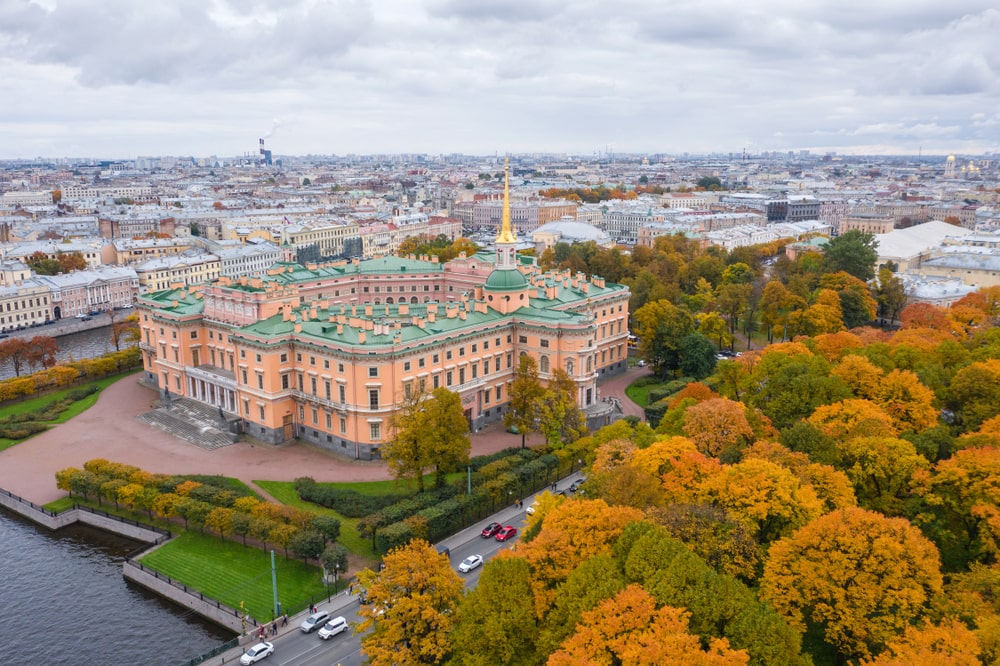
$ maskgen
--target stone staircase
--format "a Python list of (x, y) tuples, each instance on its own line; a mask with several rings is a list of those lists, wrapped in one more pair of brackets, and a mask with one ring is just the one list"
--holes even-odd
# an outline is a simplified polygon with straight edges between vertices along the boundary
[(220, 418), (218, 410), (202, 403), (184, 398), (173, 398), (156, 409), (136, 416), (139, 420), (161, 429), (170, 434), (208, 450), (212, 450), (233, 444), (237, 441), (238, 436), (228, 430), (231, 416)]

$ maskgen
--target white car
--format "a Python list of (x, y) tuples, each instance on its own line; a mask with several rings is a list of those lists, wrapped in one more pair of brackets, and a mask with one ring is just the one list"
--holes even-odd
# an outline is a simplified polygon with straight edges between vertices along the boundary
[(459, 564), (458, 569), (461, 573), (467, 573), (483, 564), (483, 555), (475, 554), (467, 557)]
[(301, 631), (305, 633), (309, 633), (324, 626), (329, 618), (329, 613), (325, 611), (320, 611), (310, 615), (300, 626)]
[(530, 515), (534, 514), (537, 508), (537, 502), (536, 502), (529, 505), (526, 510), (526, 514)]
[(318, 634), (321, 639), (326, 640), (348, 629), (349, 625), (346, 619), (342, 615), (331, 619), (319, 630)]
[(261, 642), (246, 650), (240, 659), (240, 664), (247, 666), (256, 663), (270, 655), (274, 652), (274, 645), (269, 642)]

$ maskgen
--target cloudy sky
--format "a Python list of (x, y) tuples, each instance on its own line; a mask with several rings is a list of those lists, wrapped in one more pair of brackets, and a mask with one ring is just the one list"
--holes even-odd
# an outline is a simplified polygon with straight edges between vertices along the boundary
[(47, 156), (234, 155), (256, 150), (257, 138), (266, 135), (274, 154), (566, 152), (586, 155), (605, 150), (640, 153), (807, 149), (845, 153), (1000, 153), (1000, 10), (993, 0), (506, 0), (5, 0), (0, 5), (0, 158)]

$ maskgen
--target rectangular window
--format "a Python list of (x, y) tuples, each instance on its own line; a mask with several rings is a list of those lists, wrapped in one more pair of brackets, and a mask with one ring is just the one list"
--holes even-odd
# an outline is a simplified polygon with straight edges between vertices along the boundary
[(474, 363), (470, 365), (471, 369), (471, 375), (472, 379), (476, 379), (478, 376), (478, 365)]
[(281, 389), (288, 389), (290, 385), (289, 376), (286, 372), (281, 375)]
[(373, 367), (369, 367), (368, 370), (368, 377), (371, 378), (377, 378), (378, 376), (378, 368), (379, 367), (375, 366)]
[(483, 373), (484, 375), (488, 375), (490, 371), (490, 359), (484, 359), (483, 362)]
[(496, 389), (496, 400), (497, 402), (501, 401), (502, 393), (502, 386), (497, 386)]
[(317, 379), (314, 377), (310, 377), (310, 382), (311, 392), (313, 395), (317, 395)]
[(459, 383), (460, 385), (465, 383), (466, 379), (466, 374), (464, 366), (463, 368), (459, 368)]
[(247, 375), (247, 370), (245, 369), (241, 369), (241, 374), (242, 384), (246, 385), (248, 384)]
[(310, 356), (309, 359), (309, 363), (311, 366), (315, 366), (316, 364), (316, 359), (314, 356)]
[(549, 346), (549, 340), (545, 339), (541, 339), (540, 342), (540, 346), (544, 348), (548, 348)]
[(433, 377), (433, 388), (435, 389), (440, 388), (440, 375), (436, 374)]
[(302, 362), (302, 357), (301, 353), (296, 353), (296, 361), (300, 363)]
[(483, 347), (484, 351), (489, 349), (490, 348), (490, 344), (488, 340), (487, 340), (483, 342)]
[(256, 375), (257, 379), (257, 383), (258, 389), (263, 389), (264, 387), (263, 374), (257, 371)]
[(257, 353), (255, 356), (256, 363), (258, 363), (258, 364), (262, 362), (262, 359), (261, 354)]
[(369, 389), (369, 407), (374, 410), (379, 408), (379, 389)]
[(345, 417), (340, 417), (339, 419), (339, 423), (340, 431), (342, 434), (347, 432), (347, 421)]
[(472, 344), (471, 347), (471, 353), (475, 354), (478, 350), (478, 345), (476, 344)]
[(339, 403), (346, 403), (346, 389), (345, 385), (338, 385), (339, 391)]
[(259, 406), (259, 417), (261, 421), (265, 421), (265, 408), (263, 405)]
[(445, 355), (446, 360), (452, 360), (453, 356), (453, 354), (452, 350), (447, 350), (446, 353), (446, 357)]
[(439, 354), (433, 354), (432, 358), (432, 362), (433, 364), (437, 364), (440, 362), (439, 358)]
[(459, 357), (464, 357), (465, 355), (465, 349), (466, 348), (462, 347), (460, 348), (459, 349)]
[(325, 417), (326, 427), (328, 430), (332, 429), (332, 414), (326, 412)]
[(297, 375), (297, 382), (299, 392), (304, 390), (304, 383), (303, 376), (300, 372)]
[(406, 361), (403, 365), (403, 371), (408, 373), (411, 369), (411, 363), (410, 361)]
[(338, 363), (338, 373), (344, 373), (344, 364), (342, 363)]
[(240, 351), (240, 357), (241, 359), (245, 359), (246, 357), (245, 351), (246, 350), (242, 349)]
[(521, 344), (527, 344), (528, 341), (526, 336), (522, 335), (520, 335), (518, 339), (520, 345)]
[(190, 332), (190, 338), (193, 339), (197, 339), (198, 337), (198, 331), (195, 330)]
[(370, 437), (372, 441), (379, 441), (381, 437), (381, 423), (370, 423)]
[(312, 422), (314, 426), (318, 424), (318, 410), (314, 408), (311, 411)]
[(450, 387), (452, 385), (453, 381), (453, 375), (452, 371), (447, 371), (446, 376), (446, 387)]
[(244, 398), (243, 403), (243, 408), (244, 415), (249, 416), (250, 410), (249, 400)]
[(330, 363), (329, 359), (324, 359), (323, 364), (323, 368), (328, 370), (329, 368), (330, 370)]
[(324, 380), (325, 398), (330, 401), (331, 398), (331, 382), (328, 380)]
[(280, 354), (280, 362), (285, 363), (289, 362), (288, 361), (288, 353), (284, 352)]
[(425, 366), (425, 359), (426, 358), (422, 357), (418, 359), (418, 368), (424, 368)]

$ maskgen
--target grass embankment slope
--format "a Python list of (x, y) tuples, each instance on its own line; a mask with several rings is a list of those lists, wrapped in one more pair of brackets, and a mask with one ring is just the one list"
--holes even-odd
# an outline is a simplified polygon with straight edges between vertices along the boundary
[[(238, 609), (242, 601), (249, 615), (263, 622), (272, 619), (271, 553), (253, 547), (188, 530), (139, 560), (145, 565), (167, 574), (211, 598)], [(310, 602), (327, 596), (327, 588), (322, 582), (320, 569), (294, 559), (286, 559), (281, 549), (275, 549), (276, 578), (280, 603), (284, 612), (294, 613), (308, 606)]]

